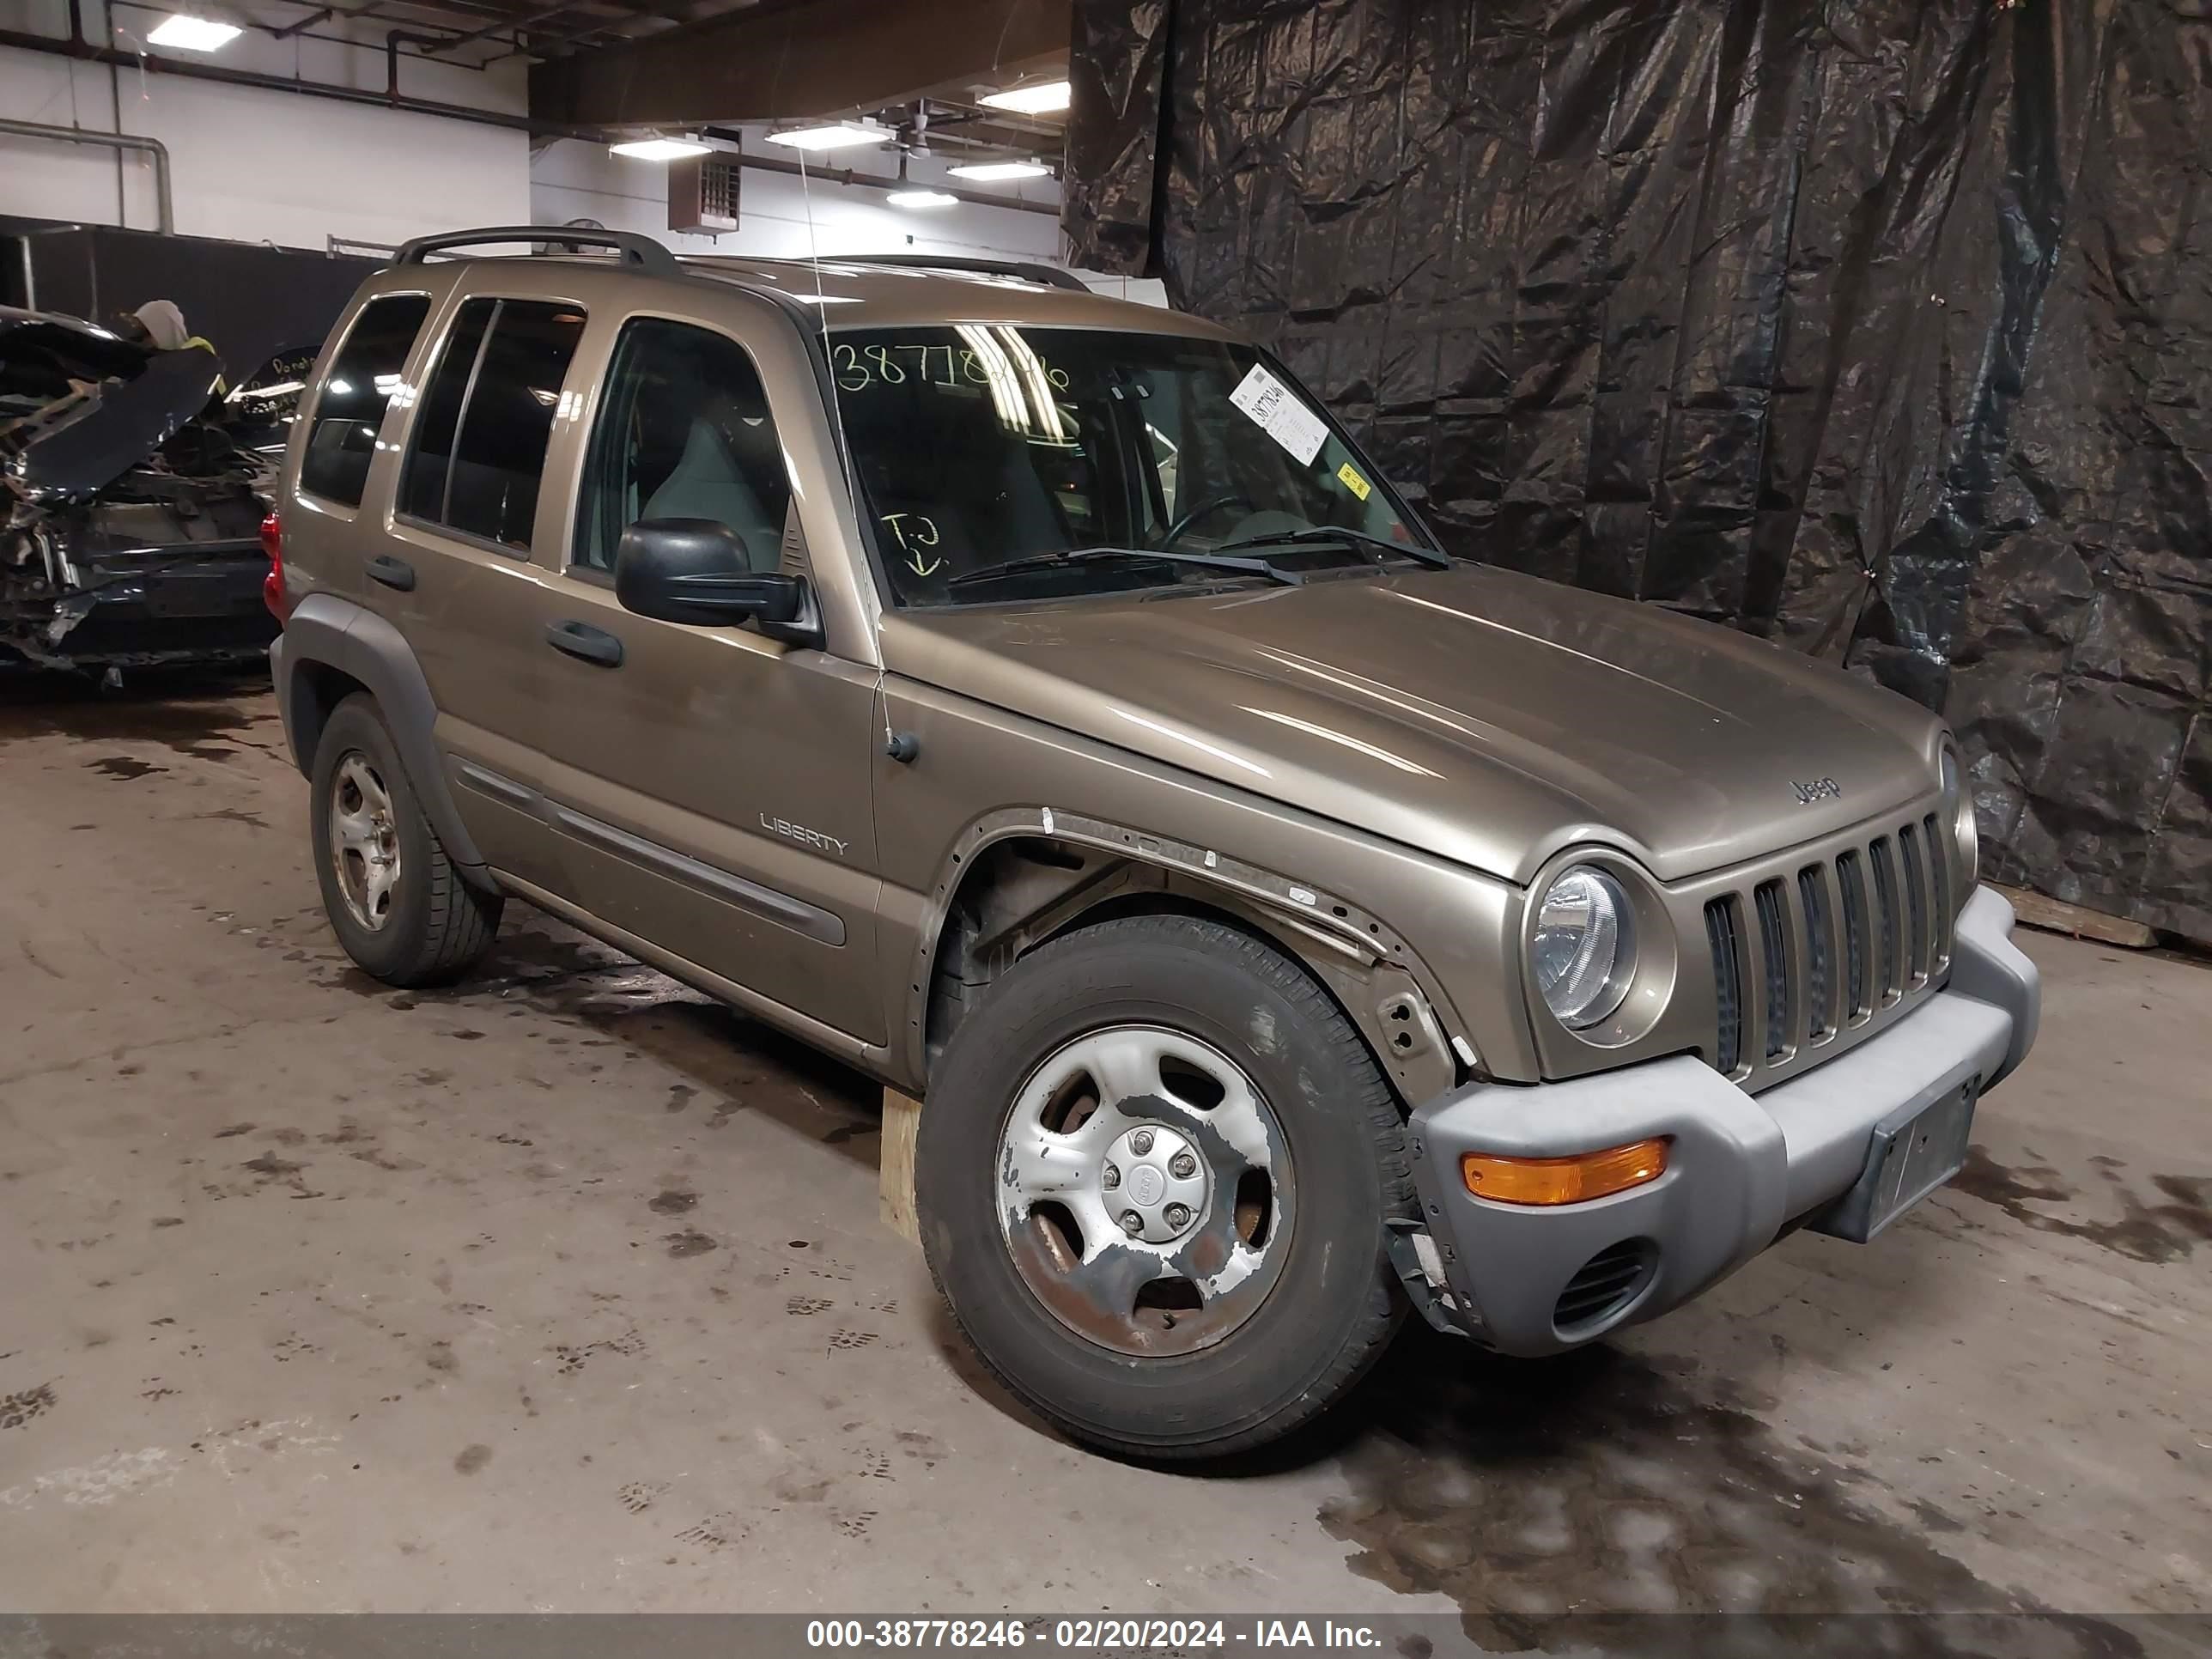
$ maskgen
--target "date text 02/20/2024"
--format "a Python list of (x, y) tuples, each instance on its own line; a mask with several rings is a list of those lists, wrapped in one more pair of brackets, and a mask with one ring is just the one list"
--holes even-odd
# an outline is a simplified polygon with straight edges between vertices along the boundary
[(891, 1649), (1036, 1647), (1070, 1650), (1164, 1649), (1185, 1651), (1209, 1647), (1373, 1649), (1382, 1646), (1382, 1637), (1367, 1625), (1323, 1619), (1265, 1618), (1245, 1620), (1085, 1618), (1053, 1620), (859, 1619), (809, 1620), (805, 1644), (813, 1649)]

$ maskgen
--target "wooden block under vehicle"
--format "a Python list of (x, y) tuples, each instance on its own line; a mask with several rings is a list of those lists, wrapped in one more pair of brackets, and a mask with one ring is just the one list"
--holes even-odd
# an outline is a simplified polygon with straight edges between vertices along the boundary
[(2030, 890), (1992, 884), (2013, 905), (2018, 921), (2026, 925), (2132, 949), (2147, 949), (2156, 943), (2155, 931), (2145, 924), (2065, 902)]
[(921, 1241), (915, 1200), (915, 1152), (922, 1102), (888, 1087), (884, 1090), (879, 1175), (879, 1215), (884, 1225), (918, 1248)]

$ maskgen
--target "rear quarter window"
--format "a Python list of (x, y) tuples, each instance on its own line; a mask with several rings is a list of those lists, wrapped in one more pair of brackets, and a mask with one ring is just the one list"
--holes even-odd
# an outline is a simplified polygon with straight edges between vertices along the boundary
[(392, 394), (398, 389), (404, 364), (430, 307), (428, 295), (407, 293), (373, 298), (356, 314), (315, 400), (299, 477), (299, 488), (310, 494), (350, 507), (360, 504), (380, 426)]

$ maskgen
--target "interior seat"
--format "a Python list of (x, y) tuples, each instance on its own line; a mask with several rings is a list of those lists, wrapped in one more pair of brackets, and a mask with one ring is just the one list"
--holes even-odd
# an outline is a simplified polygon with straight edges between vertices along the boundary
[(723, 523), (742, 539), (750, 570), (770, 573), (779, 568), (782, 530), (763, 507), (714, 421), (702, 415), (693, 421), (682, 456), (646, 503), (644, 518), (700, 518)]

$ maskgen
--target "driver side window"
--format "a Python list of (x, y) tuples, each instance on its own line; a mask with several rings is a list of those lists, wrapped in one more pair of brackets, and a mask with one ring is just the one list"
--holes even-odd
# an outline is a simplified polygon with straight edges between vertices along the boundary
[(626, 325), (617, 341), (607, 389), (588, 451), (571, 568), (611, 574), (622, 532), (631, 524), (645, 519), (702, 519), (725, 524), (743, 543), (752, 571), (776, 571), (792, 489), (761, 379), (744, 349), (722, 334), (663, 319), (637, 319)]

